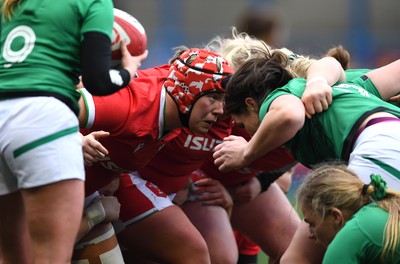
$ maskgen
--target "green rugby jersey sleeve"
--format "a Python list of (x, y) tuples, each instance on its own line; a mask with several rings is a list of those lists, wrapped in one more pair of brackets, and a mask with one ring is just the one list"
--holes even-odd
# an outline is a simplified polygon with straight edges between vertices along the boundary
[(294, 95), (300, 98), (305, 89), (306, 83), (305, 79), (300, 78), (296, 78), (289, 81), (289, 83), (282, 87), (276, 89), (269, 94), (266, 98), (262, 104), (260, 108), (259, 117), (260, 121), (262, 121), (268, 111), (270, 106), (275, 99), (281, 95), (290, 94)]
[(113, 4), (111, 0), (86, 0), (81, 2), (86, 2), (89, 6), (87, 10), (82, 10), (83, 14), (83, 22), (81, 30), (81, 42), (83, 39), (83, 34), (90, 32), (97, 32), (105, 34), (111, 41), (112, 28), (114, 20), (113, 8)]

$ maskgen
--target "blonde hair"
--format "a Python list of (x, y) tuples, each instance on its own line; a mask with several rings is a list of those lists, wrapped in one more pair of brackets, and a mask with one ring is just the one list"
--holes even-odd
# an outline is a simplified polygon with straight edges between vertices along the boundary
[(244, 32), (239, 33), (235, 27), (232, 27), (231, 32), (232, 36), (228, 38), (223, 38), (218, 36), (213, 39), (206, 45), (206, 49), (212, 50), (218, 53), (228, 61), (230, 65), (236, 72), (247, 60), (260, 57), (271, 57), (277, 53), (281, 53), (286, 59), (286, 69), (291, 73), (293, 77), (299, 77), (306, 78), (308, 67), (316, 60), (306, 56), (298, 55), (286, 48), (275, 49), (271, 47), (263, 41), (253, 37)]
[(179, 56), (185, 51), (190, 49), (186, 46), (182, 45), (180, 46), (174, 47), (173, 50), (175, 52), (173, 56), (169, 59), (168, 63), (171, 64), (177, 59), (179, 58)]
[[(245, 32), (238, 32), (236, 28), (232, 26), (231, 31), (231, 36), (226, 38), (219, 36), (217, 36), (210, 41), (205, 47), (205, 48), (213, 51), (219, 54), (227, 60), (232, 68), (237, 71), (247, 60), (260, 57), (265, 57), (270, 58), (277, 54), (284, 58), (282, 64), (289, 73), (294, 77), (306, 78), (309, 66), (317, 60), (308, 56), (295, 54), (294, 52), (286, 48), (273, 48), (263, 41), (251, 36)], [(333, 57), (340, 62), (344, 70), (348, 68), (350, 57), (349, 52), (340, 45), (328, 50), (323, 56), (328, 56)]]
[(14, 12), (14, 6), (20, 2), (20, 0), (0, 0), (0, 3), (4, 3), (3, 4), (1, 8), (1, 11), (3, 18), (10, 19)]
[(371, 197), (378, 190), (373, 184), (365, 185), (356, 174), (343, 165), (332, 165), (324, 164), (309, 173), (304, 179), (297, 191), (297, 199), (298, 205), (303, 206), (310, 209), (322, 218), (333, 208), (337, 208), (343, 211), (350, 213), (350, 216), (354, 214), (362, 207), (372, 202), (376, 202), (381, 208), (389, 213), (389, 217), (385, 227), (385, 238), (383, 250), (381, 256), (382, 260), (390, 251), (394, 255), (395, 251), (399, 245), (400, 239), (399, 227), (400, 223), (400, 217), (399, 219), (400, 210), (399, 206), (400, 202), (400, 193), (394, 191), (386, 188), (386, 194), (381, 200), (375, 200)]

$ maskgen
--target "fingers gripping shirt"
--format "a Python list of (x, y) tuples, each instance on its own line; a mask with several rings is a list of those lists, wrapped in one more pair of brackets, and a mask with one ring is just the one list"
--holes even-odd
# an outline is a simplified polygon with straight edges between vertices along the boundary
[[(165, 143), (174, 138), (179, 134), (179, 130), (175, 130), (166, 134), (164, 130), (164, 108), (166, 92), (162, 85), (164, 79), (158, 77), (136, 78), (125, 88), (111, 95), (103, 97), (86, 94), (85, 102), (88, 114), (88, 121), (86, 127), (81, 133), (87, 134), (94, 131), (104, 130), (110, 132), (110, 136), (102, 139), (100, 139), (100, 143), (109, 151), (109, 155), (94, 165), (86, 168), (87, 174), (87, 185), (91, 186), (92, 180), (95, 174), (116, 175), (122, 172), (128, 172), (137, 170), (145, 166), (164, 145)], [(93, 190), (95, 187), (89, 187)]]
[[(242, 136), (250, 138), (246, 131), (235, 126), (232, 128), (232, 123), (230, 118), (218, 120), (207, 134), (196, 134), (185, 128), (182, 129), (179, 136), (167, 144), (147, 166), (139, 170), (142, 177), (155, 183), (162, 189), (167, 192), (177, 192), (181, 187), (177, 187), (177, 181), (201, 167), (208, 175), (219, 180), (225, 185), (232, 186), (244, 182), (253, 177), (260, 170), (270, 171), (279, 170), (294, 162), (294, 159), (287, 149), (279, 148), (264, 156), (253, 163), (249, 166), (241, 170), (225, 173), (220, 172), (213, 162), (212, 153), (215, 146), (222, 142), (223, 138), (231, 134)], [(171, 164), (174, 164), (174, 170), (171, 169)]]
[[(213, 148), (222, 141), (222, 139), (228, 135), (230, 130), (230, 119), (225, 120), (220, 120), (213, 124), (210, 130), (207, 134), (199, 134), (192, 132), (186, 128), (182, 128), (179, 136), (164, 146), (157, 155), (147, 166), (139, 170), (142, 177), (156, 183), (160, 188), (168, 193), (178, 192), (183, 186), (178, 183), (183, 181), (184, 185), (187, 181), (187, 177), (201, 166), (206, 158), (211, 155)], [(171, 164), (173, 164), (173, 169), (171, 169)]]

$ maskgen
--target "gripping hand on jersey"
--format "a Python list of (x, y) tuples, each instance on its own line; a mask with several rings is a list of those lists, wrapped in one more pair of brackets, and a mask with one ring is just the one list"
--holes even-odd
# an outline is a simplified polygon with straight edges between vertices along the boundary
[(232, 135), (223, 139), (225, 141), (215, 147), (215, 151), (213, 155), (214, 160), (214, 164), (218, 167), (221, 172), (227, 172), (233, 170), (239, 169), (249, 164), (251, 162), (246, 161), (244, 156), (244, 152), (246, 148), (248, 142), (242, 137)]
[(108, 155), (108, 151), (98, 140), (105, 137), (109, 136), (110, 134), (109, 132), (101, 131), (96, 131), (84, 136), (82, 136), (82, 145), (84, 157), (84, 161), (86, 166), (91, 166), (96, 162)]
[(199, 180), (195, 182), (193, 188), (192, 186), (192, 191), (191, 196), (196, 198), (191, 200), (200, 202), (204, 205), (209, 205), (207, 206), (213, 205), (220, 206), (226, 209), (229, 215), (233, 205), (232, 199), (229, 193), (223, 185), (217, 180), (210, 178), (205, 178)]
[(306, 115), (309, 119), (315, 114), (327, 110), (329, 106), (332, 102), (332, 90), (331, 86), (327, 84), (327, 82), (322, 79), (311, 79), (307, 84), (306, 88), (301, 98), (306, 110)]

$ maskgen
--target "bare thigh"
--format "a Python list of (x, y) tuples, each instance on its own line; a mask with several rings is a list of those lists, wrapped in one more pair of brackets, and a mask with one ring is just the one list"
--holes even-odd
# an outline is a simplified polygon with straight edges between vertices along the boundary
[(250, 202), (244, 203), (235, 203), (233, 209), (231, 221), (234, 228), (246, 235), (262, 248), (263, 251), (269, 255), (272, 260), (277, 260), (281, 257), (288, 247), (300, 223), (300, 219), (297, 213), (292, 206), (286, 196), (276, 184), (272, 184), (267, 191), (262, 193)]
[(50, 262), (57, 263), (65, 260), (69, 262), (72, 255), (72, 251), (80, 224), (83, 210), (84, 196), (84, 182), (80, 180), (66, 180), (35, 188), (22, 190), (25, 205), (28, 225), (32, 239), (32, 247), (37, 259), (47, 258), (47, 256), (51, 256)]
[(208, 246), (212, 263), (222, 263), (227, 264), (232, 263), (237, 264), (238, 252), (235, 238), (232, 229), (228, 215), (225, 209), (220, 206), (210, 205), (212, 206), (206, 206), (199, 202), (189, 202), (184, 204), (183, 209), (190, 219), (200, 232), (204, 238)]
[(19, 191), (4, 196), (0, 196), (0, 246), (3, 257), (0, 256), (0, 264), (1, 262), (1, 257), (7, 263), (29, 263), (30, 259), (30, 246), (29, 235), (26, 223), (25, 214), (21, 194)]
[[(70, 261), (72, 250), (78, 230), (83, 210), (83, 181), (79, 180), (66, 180), (47, 185), (24, 190), (0, 197), (0, 211), (2, 216), (0, 222), (0, 233), (3, 256), (5, 262), (16, 263), (28, 263), (26, 259), (32, 259), (38, 263), (65, 263)], [(16, 246), (16, 243), (21, 243)]]
[(206, 243), (198, 231), (189, 220), (179, 207), (175, 206), (170, 206), (143, 219), (129, 226), (118, 234), (118, 238), (123, 247), (127, 248), (131, 257), (135, 257), (163, 263), (186, 264), (195, 264), (210, 263), (209, 256)]

